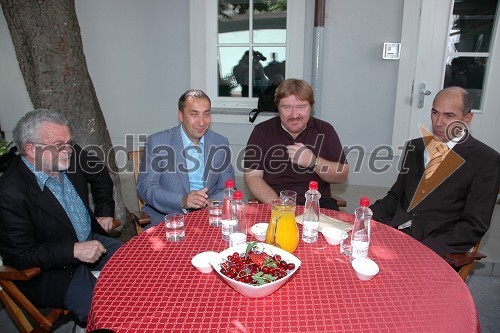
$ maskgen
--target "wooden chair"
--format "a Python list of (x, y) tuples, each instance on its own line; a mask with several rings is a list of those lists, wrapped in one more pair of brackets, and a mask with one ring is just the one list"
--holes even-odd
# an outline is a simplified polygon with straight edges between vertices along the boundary
[(480, 241), (474, 245), (474, 246), (469, 252), (463, 253), (453, 253), (445, 255), (445, 259), (453, 268), (458, 269), (458, 273), (464, 282), (466, 281), (469, 275), (473, 268), (475, 261), (486, 257), (487, 256), (476, 251), (479, 249)]
[[(17, 326), (22, 333), (33, 332), (51, 332), (56, 321), (70, 312), (64, 309), (52, 309), (48, 314), (44, 315), (32, 304), (16, 286), (13, 281), (27, 281), (40, 274), (41, 269), (37, 267), (33, 267), (23, 270), (19, 270), (7, 265), (0, 265), (0, 298), (3, 302), (7, 310)], [(120, 220), (114, 220), (112, 230), (121, 225)], [(92, 273), (97, 277), (99, 272), (94, 270)]]
[(41, 272), (40, 268), (35, 267), (19, 271), (12, 267), (4, 265), (0, 267), (0, 296), (5, 306), (21, 332), (25, 333), (30, 332), (51, 332), (53, 328), (53, 324), (61, 317), (68, 314), (69, 310), (59, 309), (52, 309), (47, 315), (43, 315), (22, 293), (15, 285), (12, 281), (27, 281), (39, 274)]
[[(146, 213), (141, 211), (142, 207), (143, 207), (144, 203), (141, 198), (137, 194), (137, 198), (138, 206), (139, 210), (131, 212), (132, 217), (133, 217), (136, 230), (137, 234), (140, 234), (145, 226), (151, 223), (150, 217)], [(128, 151), (128, 161), (132, 161), (133, 167), (134, 176), (135, 184), (137, 184), (138, 177), (140, 165), (140, 160), (143, 154), (143, 150), (138, 150), (134, 151)]]

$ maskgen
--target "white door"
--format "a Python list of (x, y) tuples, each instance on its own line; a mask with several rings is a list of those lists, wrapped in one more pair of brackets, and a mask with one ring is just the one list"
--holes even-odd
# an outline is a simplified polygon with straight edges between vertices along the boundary
[[(421, 136), (419, 124), (430, 130), (430, 112), (433, 99), (438, 91), (447, 85), (462, 85), (477, 97), (473, 118), (470, 129), (473, 135), (498, 151), (500, 150), (500, 36), (498, 0), (405, 0), (401, 43), (402, 43), (395, 108), (395, 115), (392, 144), (395, 149), (409, 139)], [(478, 77), (476, 67), (486, 62), (484, 74), (477, 85), (472, 77)], [(454, 81), (450, 83), (452, 68), (467, 66), (466, 72), (453, 71)], [(450, 63), (453, 58), (461, 58), (453, 62), (453, 67)]]

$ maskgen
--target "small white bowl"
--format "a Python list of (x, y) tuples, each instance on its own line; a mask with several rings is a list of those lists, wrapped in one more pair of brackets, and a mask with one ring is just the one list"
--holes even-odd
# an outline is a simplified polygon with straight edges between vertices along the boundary
[(331, 245), (339, 245), (342, 239), (342, 234), (343, 230), (337, 228), (331, 227), (322, 227), (321, 232), (325, 238), (327, 242)]
[(379, 266), (372, 260), (368, 258), (355, 258), (351, 263), (357, 277), (361, 280), (366, 281), (370, 280), (379, 273)]
[(194, 267), (199, 271), (204, 274), (212, 272), (213, 268), (211, 264), (211, 261), (218, 257), (218, 253), (213, 251), (206, 251), (208, 252), (203, 252), (196, 255), (192, 258), (191, 262)]
[(266, 234), (269, 223), (265, 223), (261, 222), (262, 223), (257, 223), (252, 226), (251, 229), (252, 234), (254, 235), (256, 239), (262, 242), (264, 242), (266, 237)]

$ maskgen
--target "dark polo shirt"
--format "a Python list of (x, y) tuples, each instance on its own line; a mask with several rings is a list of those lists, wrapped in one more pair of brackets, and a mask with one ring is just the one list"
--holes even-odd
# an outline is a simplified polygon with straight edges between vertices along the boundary
[(286, 146), (296, 143), (302, 143), (312, 150), (314, 154), (328, 160), (346, 164), (346, 158), (339, 138), (332, 125), (324, 121), (311, 117), (306, 127), (295, 139), (286, 131), (282, 128), (280, 118), (276, 116), (255, 126), (247, 144), (244, 161), (245, 169), (263, 170), (266, 183), (274, 189), (278, 195), (281, 190), (292, 190), (297, 192), (297, 204), (304, 204), (305, 196), (310, 181), (317, 181), (322, 198), (331, 198), (330, 184), (324, 181), (310, 168), (304, 168), (292, 163), (289, 159)]

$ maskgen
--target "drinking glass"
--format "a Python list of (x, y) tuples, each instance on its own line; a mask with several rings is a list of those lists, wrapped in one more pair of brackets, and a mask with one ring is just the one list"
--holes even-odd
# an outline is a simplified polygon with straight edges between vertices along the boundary
[(283, 201), (289, 201), (294, 204), (292, 205), (296, 207), (297, 192), (290, 190), (282, 190), (280, 193), (280, 199)]
[(222, 202), (220, 201), (214, 200), (210, 200), (208, 205), (209, 215), (209, 223), (211, 226), (215, 226), (217, 227), (221, 225), (222, 206)]
[(180, 214), (173, 213), (165, 216), (164, 218), (166, 230), (166, 237), (168, 241), (176, 242), (185, 239), (185, 224), (184, 215)]
[(352, 231), (352, 227), (347, 227), (342, 230), (342, 232), (340, 246), (340, 253), (346, 256), (351, 257), (352, 251), (351, 237)]

